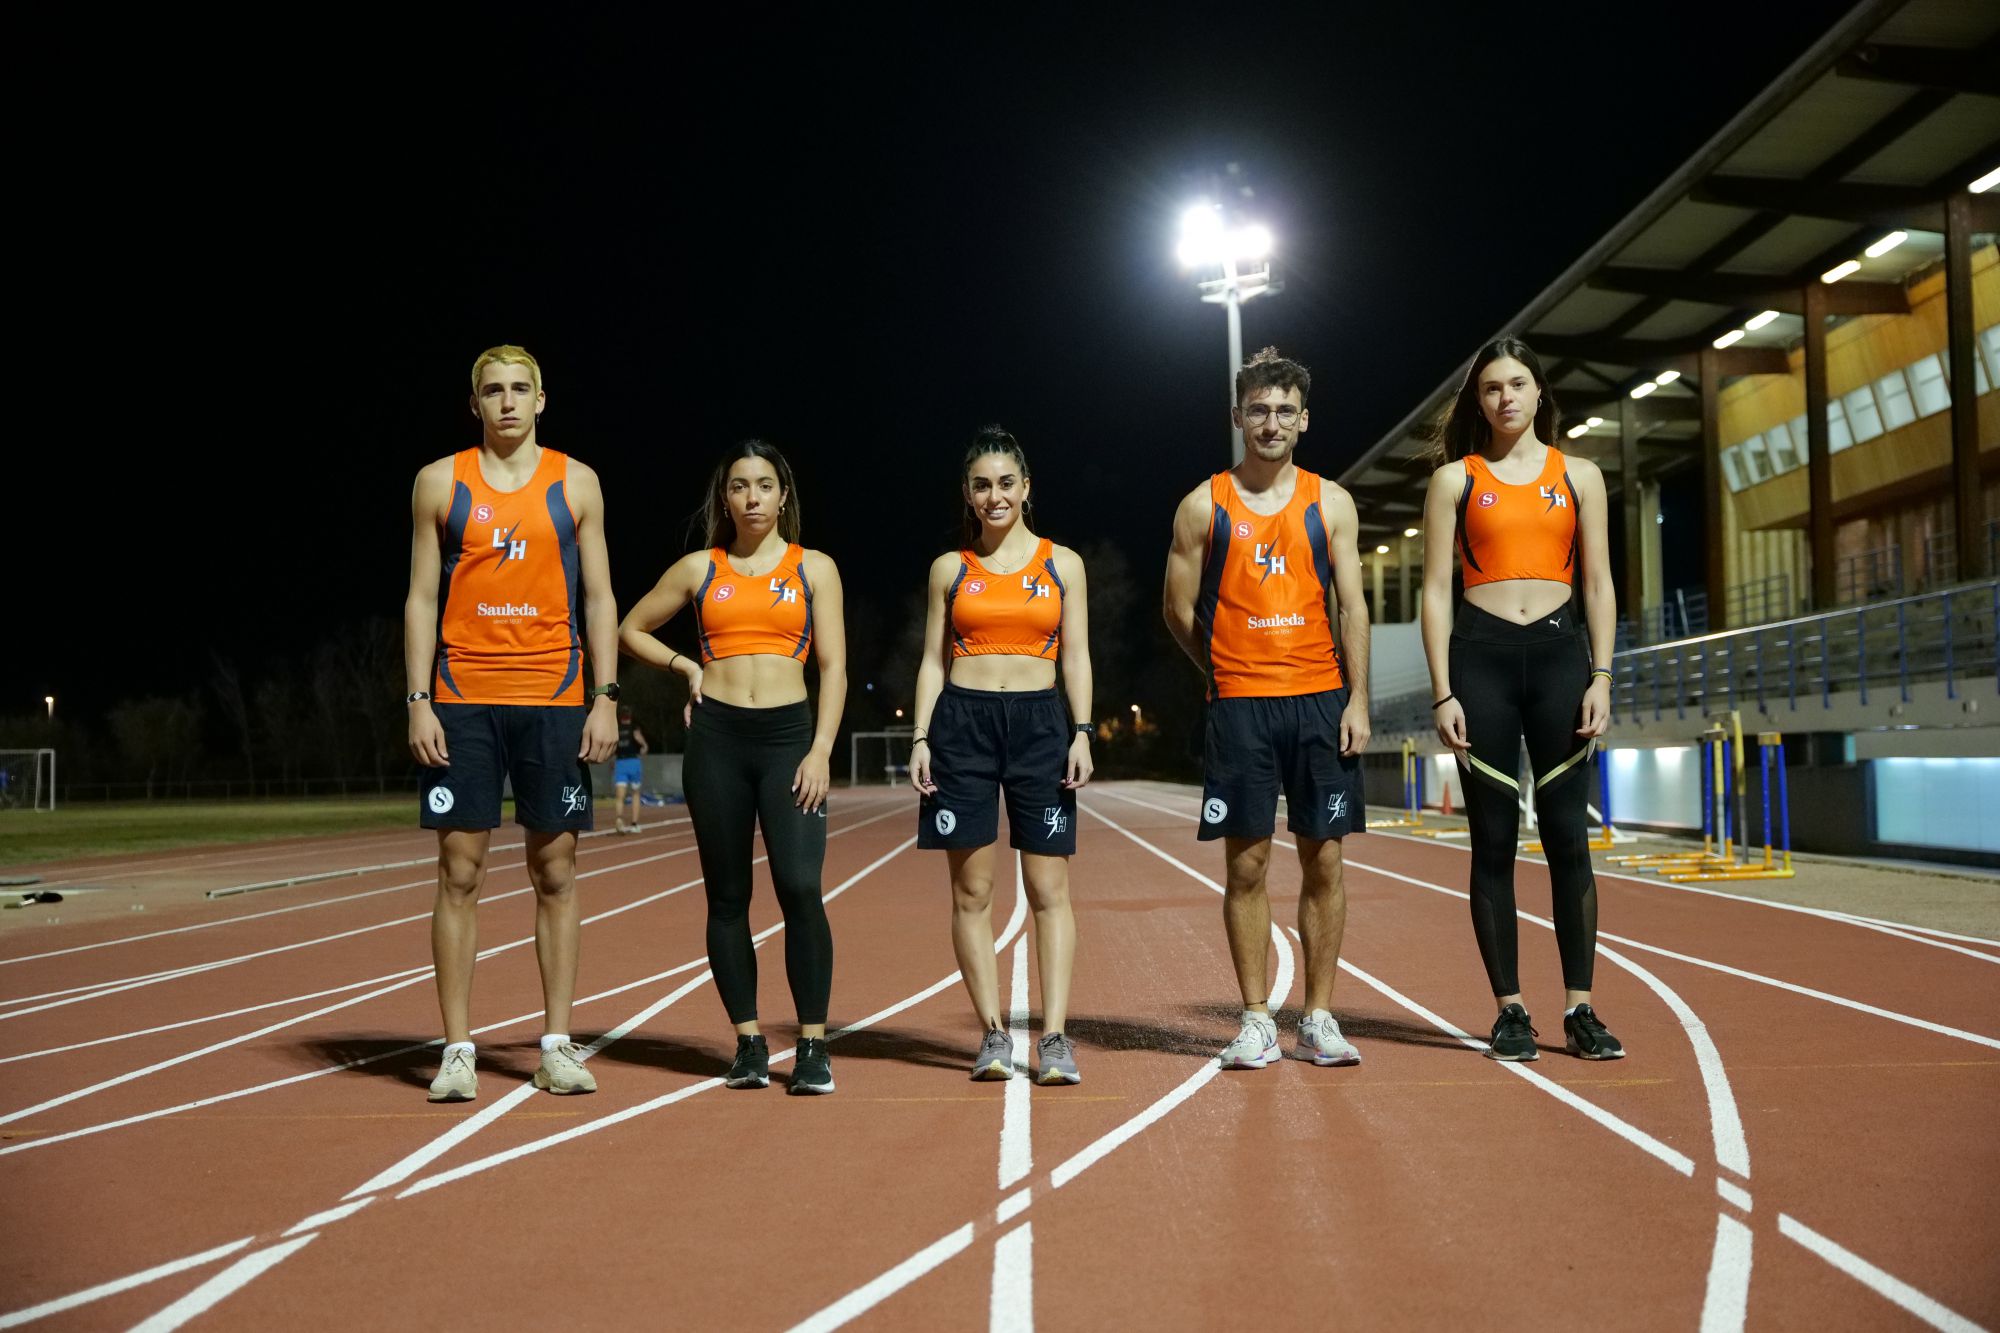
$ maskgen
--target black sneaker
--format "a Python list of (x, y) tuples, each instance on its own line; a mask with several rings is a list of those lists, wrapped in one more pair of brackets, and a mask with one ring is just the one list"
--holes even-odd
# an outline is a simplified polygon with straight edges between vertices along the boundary
[(767, 1038), (762, 1035), (739, 1035), (735, 1057), (725, 1080), (726, 1086), (733, 1089), (755, 1089), (767, 1087), (769, 1083), (769, 1056)]
[(835, 1083), (831, 1073), (826, 1039), (805, 1037), (799, 1040), (796, 1050), (795, 1071), (787, 1090), (790, 1095), (816, 1095), (829, 1094), (835, 1091)]
[(1531, 1025), (1530, 1016), (1520, 1004), (1514, 1003), (1503, 1007), (1493, 1027), (1487, 1056), (1492, 1059), (1511, 1061), (1534, 1061), (1540, 1057), (1534, 1038), (1538, 1035)]
[(1606, 1029), (1590, 1005), (1582, 1003), (1564, 1018), (1567, 1051), (1584, 1059), (1599, 1060), (1624, 1058), (1625, 1052), (1621, 1043)]

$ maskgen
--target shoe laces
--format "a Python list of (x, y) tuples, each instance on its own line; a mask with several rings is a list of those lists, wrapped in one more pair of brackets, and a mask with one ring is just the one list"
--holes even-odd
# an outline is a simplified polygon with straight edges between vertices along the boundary
[(1070, 1044), (1063, 1033), (1049, 1033), (1039, 1040), (1039, 1049), (1044, 1059), (1066, 1060), (1071, 1058)]
[(1493, 1035), (1496, 1040), (1504, 1033), (1518, 1033), (1518, 1029), (1525, 1029), (1530, 1036), (1539, 1037), (1539, 1031), (1534, 1029), (1528, 1015), (1513, 1007), (1499, 1015), (1494, 1026)]
[(448, 1052), (443, 1061), (443, 1072), (448, 1073), (455, 1072), (460, 1066), (469, 1069), (473, 1066), (474, 1057), (472, 1052), (461, 1049)]
[(1002, 1029), (988, 1029), (982, 1041), (980, 1053), (982, 1057), (992, 1054), (1004, 1054), (1011, 1050), (1012, 1042), (1008, 1034)]
[(1609, 1037), (1608, 1030), (1589, 1005), (1578, 1005), (1571, 1017), (1571, 1021), (1584, 1031), (1593, 1037)]
[(822, 1038), (801, 1037), (797, 1050), (797, 1060), (802, 1064), (811, 1061), (825, 1062), (827, 1058), (826, 1040)]

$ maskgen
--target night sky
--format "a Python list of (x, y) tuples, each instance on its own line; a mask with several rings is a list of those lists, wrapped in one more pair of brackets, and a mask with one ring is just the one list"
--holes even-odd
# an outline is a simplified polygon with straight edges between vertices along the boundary
[(851, 602), (889, 635), (933, 554), (955, 540), (957, 460), (976, 426), (998, 420), (1023, 440), (1035, 475), (1039, 528), (1059, 541), (1116, 543), (1153, 599), (1175, 499), (1228, 457), (1224, 322), (1171, 257), (1181, 208), (1224, 163), (1240, 162), (1278, 244), (1283, 293), (1245, 308), (1246, 349), (1274, 342), (1316, 375), (1300, 463), (1333, 476), (1803, 51), (1844, 5), (1321, 5), (1293, 10), (939, 11), (930, 19), (740, 7), (655, 28), (555, 21), (556, 10), (468, 9), (456, 28), (418, 33), (328, 10), (291, 32), (119, 29), (114, 49), (49, 38), (32, 116), (15, 124), (13, 333), (17, 428), (9, 490), (10, 648), (0, 656), (0, 714), (24, 714), (53, 691), (71, 717), (94, 717), (122, 696), (199, 688), (214, 648), (255, 674), (360, 617), (399, 617), (407, 574), (410, 481), (420, 464), (477, 441), (465, 376), (483, 346), (520, 341), (541, 359), (550, 397), (541, 438), (595, 465), (605, 482), (613, 582), (622, 608), (688, 547), (686, 524), (720, 448), (753, 433), (784, 447), (797, 467), (807, 540), (841, 562)]

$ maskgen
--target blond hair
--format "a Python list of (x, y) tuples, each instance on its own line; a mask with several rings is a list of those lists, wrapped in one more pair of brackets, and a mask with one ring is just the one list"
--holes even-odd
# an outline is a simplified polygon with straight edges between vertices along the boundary
[(471, 372), (471, 383), (473, 395), (477, 398), (481, 385), (481, 379), (484, 369), (493, 364), (512, 365), (525, 365), (529, 369), (535, 391), (540, 394), (543, 386), (539, 365), (535, 358), (521, 346), (509, 344), (489, 348), (482, 352), (473, 364)]

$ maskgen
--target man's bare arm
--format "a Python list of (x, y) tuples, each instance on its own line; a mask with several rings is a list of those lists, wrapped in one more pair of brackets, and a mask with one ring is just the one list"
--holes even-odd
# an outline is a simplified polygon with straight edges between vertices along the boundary
[(1172, 541), (1166, 565), (1163, 593), (1163, 614), (1168, 631), (1205, 679), (1210, 668), (1206, 647), (1198, 640), (1194, 606), (1200, 590), (1212, 506), (1206, 483), (1187, 494), (1176, 510)]
[[(411, 567), (404, 616), (406, 693), (429, 692), (433, 684), (438, 627), (438, 587), (442, 565), (439, 528), (450, 494), (451, 460), (442, 458), (419, 471), (413, 490)], [(427, 767), (445, 767), (448, 762), (444, 733), (428, 701), (409, 704), (409, 747), (418, 762)]]
[(1344, 680), (1350, 695), (1341, 722), (1341, 753), (1358, 754), (1366, 747), (1372, 731), (1368, 715), (1369, 693), (1370, 618), (1363, 593), (1358, 547), (1358, 517), (1351, 495), (1343, 488), (1329, 482), (1322, 506), (1328, 521), (1328, 534), (1334, 584), (1332, 612), (1336, 622)]
[[(566, 487), (576, 519), (579, 562), (584, 602), (586, 643), (593, 681), (602, 685), (616, 679), (618, 617), (609, 572), (604, 527), (604, 504), (599, 480), (593, 470), (572, 458), (569, 462)], [(597, 696), (587, 717), (579, 758), (595, 763), (610, 757), (617, 740), (616, 702), (604, 696)]]

